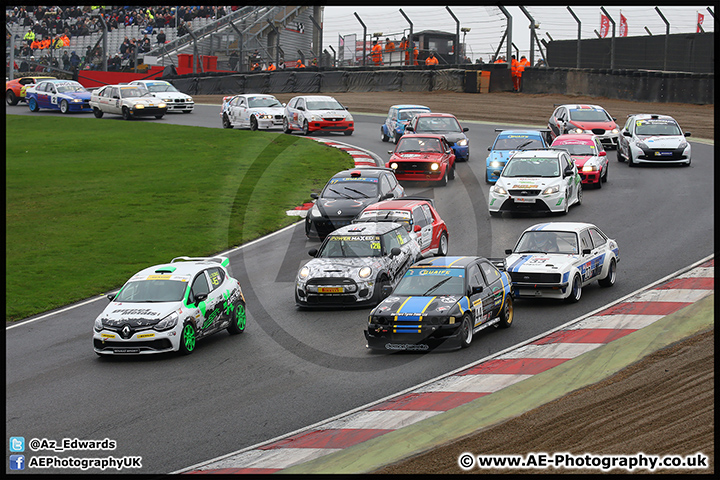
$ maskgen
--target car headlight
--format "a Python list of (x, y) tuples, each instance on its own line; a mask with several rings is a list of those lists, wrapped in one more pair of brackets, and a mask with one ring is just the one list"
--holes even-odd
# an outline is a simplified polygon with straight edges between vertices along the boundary
[(156, 324), (153, 328), (158, 331), (162, 331), (170, 329), (176, 326), (178, 321), (179, 316), (176, 310), (165, 317)]
[(74, 103), (78, 103), (82, 102), (82, 99), (76, 98), (71, 101)]
[(493, 185), (490, 189), (492, 192), (498, 194), (503, 195), (507, 195), (507, 191), (503, 188), (502, 187), (497, 185)]
[(160, 108), (166, 108), (167, 105), (165, 103), (161, 103), (157, 106)]
[(575, 134), (579, 134), (583, 133), (583, 129), (576, 127), (574, 128), (569, 129), (568, 133)]
[(495, 160), (490, 162), (490, 167), (497, 168), (497, 167), (501, 167), (501, 162)]
[(313, 206), (310, 211), (311, 216), (314, 217), (322, 217), (322, 215), (317, 206)]
[(172, 102), (172, 98), (163, 98), (162, 100), (165, 102)]
[(468, 141), (467, 139), (463, 139), (457, 142), (458, 147), (459, 146), (466, 146), (468, 145)]
[(558, 193), (559, 191), (559, 186), (557, 185), (554, 186), (546, 188), (543, 192), (543, 194), (549, 194)]
[(582, 169), (583, 172), (591, 172), (598, 171), (598, 170), (597, 166), (593, 165), (584, 165)]
[(639, 140), (636, 140), (635, 145), (639, 148), (644, 150), (648, 149), (647, 145), (643, 142)]
[(189, 96), (185, 98), (185, 101), (188, 102), (192, 102), (193, 100), (193, 98)]
[(135, 109), (143, 109), (146, 107), (142, 104), (136, 104), (135, 107)]
[(678, 147), (679, 149), (683, 149), (687, 148), (688, 144), (686, 141), (684, 141), (680, 143)]
[(321, 119), (321, 117), (313, 114), (311, 115), (310, 116), (310, 120), (313, 121), (320, 121)]
[(394, 170), (396, 170), (398, 168), (398, 164), (396, 162), (392, 162), (390, 165), (390, 167)]
[(367, 266), (360, 269), (358, 274), (360, 278), (369, 278), (372, 273), (372, 268)]
[(439, 164), (434, 162), (434, 163), (431, 164), (431, 170), (433, 171), (437, 171), (439, 168)]
[(610, 133), (615, 134), (619, 133), (619, 129), (616, 127), (617, 128), (613, 128), (610, 132)]
[(94, 323), (94, 330), (98, 332), (100, 332), (104, 327), (101, 317), (97, 317)]
[(308, 277), (309, 273), (309, 268), (306, 266), (300, 270), (298, 277), (302, 279), (306, 279)]

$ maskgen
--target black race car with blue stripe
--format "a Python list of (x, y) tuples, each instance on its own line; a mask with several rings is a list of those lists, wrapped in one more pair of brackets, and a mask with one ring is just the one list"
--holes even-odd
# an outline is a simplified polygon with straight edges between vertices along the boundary
[(390, 351), (424, 351), (436, 349), (464, 348), (469, 346), (475, 333), (490, 326), (505, 328), (511, 326), (513, 319), (513, 302), (509, 276), (486, 258), (474, 256), (445, 256), (425, 259), (411, 266), (390, 295), (371, 311), (365, 335), (368, 349)]
[(601, 287), (610, 287), (615, 283), (617, 264), (619, 260), (619, 249), (615, 240), (611, 239), (596, 226), (588, 223), (574, 222), (551, 222), (534, 225), (523, 232), (513, 250), (506, 250), (505, 269), (512, 279), (513, 295), (517, 298), (550, 298), (561, 299), (571, 303), (580, 300), (583, 288), (596, 279)]

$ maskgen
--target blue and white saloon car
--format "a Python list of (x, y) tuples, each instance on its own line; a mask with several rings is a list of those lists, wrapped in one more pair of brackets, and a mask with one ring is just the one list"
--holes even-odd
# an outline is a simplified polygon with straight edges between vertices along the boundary
[(583, 288), (596, 279), (601, 287), (611, 287), (616, 281), (617, 264), (619, 260), (619, 249), (615, 240), (611, 239), (593, 224), (577, 222), (551, 222), (534, 225), (524, 230), (513, 250), (506, 250), (505, 269), (511, 279), (514, 298), (547, 298), (560, 299), (570, 303), (579, 301)]
[(405, 129), (415, 115), (421, 113), (431, 113), (430, 108), (422, 105), (408, 104), (391, 105), (384, 123), (380, 126), (381, 136), (383, 142), (393, 141), (395, 144), (401, 136), (405, 133)]
[(40, 82), (27, 88), (25, 100), (31, 112), (37, 112), (41, 109), (49, 109), (58, 110), (65, 114), (72, 112), (92, 112), (89, 102), (92, 94), (78, 82), (70, 80), (49, 79)]

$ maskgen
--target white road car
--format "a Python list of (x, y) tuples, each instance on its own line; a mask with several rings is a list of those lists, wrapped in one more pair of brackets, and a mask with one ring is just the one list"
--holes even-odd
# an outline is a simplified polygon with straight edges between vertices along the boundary
[(490, 189), (488, 200), (489, 213), (494, 217), (504, 212), (546, 212), (566, 214), (570, 206), (582, 203), (582, 180), (577, 167), (566, 150), (558, 149), (539, 149), (535, 150), (520, 151), (510, 158), (501, 172), (493, 172), (500, 175), (497, 181)]
[(222, 119), (223, 128), (232, 128), (236, 127), (245, 128), (249, 128), (252, 130), (276, 128), (283, 128), (283, 122), (285, 105), (272, 95), (260, 94), (241, 94), (237, 95), (225, 97), (224, 96), (220, 114)]
[(285, 110), (285, 116), (283, 126), (283, 131), (288, 134), (298, 130), (307, 135), (316, 132), (341, 132), (347, 135), (352, 135), (354, 128), (354, 120), (349, 111), (333, 97), (320, 95), (296, 96), (288, 102)]
[(678, 123), (671, 116), (652, 114), (635, 114), (629, 115), (621, 132), (617, 154), (618, 161), (623, 162), (627, 159), (628, 165), (632, 167), (642, 163), (653, 163), (676, 164), (687, 166), (691, 165), (691, 147), (686, 137), (691, 136), (690, 132), (683, 132)]
[(107, 295), (111, 302), (95, 320), (93, 340), (94, 350), (98, 355), (147, 354), (175, 351), (188, 355), (194, 351), (197, 340), (225, 329), (231, 334), (238, 334), (244, 331), (246, 323), (245, 299), (238, 281), (229, 274), (229, 258), (217, 256), (196, 258), (177, 257), (169, 263), (153, 266), (142, 270), (129, 279), (117, 294)]
[(617, 243), (593, 224), (576, 222), (553, 222), (534, 225), (523, 232), (513, 250), (506, 250), (505, 269), (511, 278), (513, 294), (516, 298), (545, 298), (562, 299), (571, 303), (576, 302), (580, 299), (583, 288), (596, 279), (601, 287), (610, 287), (615, 283), (619, 251)]
[(137, 85), (144, 88), (155, 97), (160, 99), (166, 103), (168, 112), (179, 111), (183, 113), (189, 113), (193, 111), (194, 107), (194, 102), (192, 96), (182, 93), (173, 85), (167, 81), (157, 80), (136, 80), (128, 83), (131, 85)]

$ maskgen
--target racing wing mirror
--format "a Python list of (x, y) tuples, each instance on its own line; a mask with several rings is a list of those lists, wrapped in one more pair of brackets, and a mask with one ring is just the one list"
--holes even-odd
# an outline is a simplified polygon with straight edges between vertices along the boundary
[(421, 231), (422, 229), (422, 227), (421, 226), (416, 224), (417, 225), (414, 225), (413, 230), (415, 233), (416, 231), (416, 233)]
[(107, 297), (109, 301), (114, 301), (114, 300), (117, 295), (117, 293), (113, 293), (115, 294), (108, 294)]
[(386, 284), (382, 286), (381, 293), (384, 299), (391, 295), (393, 289), (392, 285), (391, 285)]
[(590, 255), (592, 252), (592, 250), (588, 248), (586, 248), (582, 250), (582, 254), (585, 255)]
[(566, 177), (570, 176), (574, 174), (572, 167), (569, 167), (564, 170), (564, 176)]
[(311, 198), (314, 199), (318, 199), (319, 197), (318, 193), (312, 192), (310, 195)]
[(461, 130), (464, 132), (468, 132), (469, 130), (469, 128), (467, 127), (465, 127)]
[(483, 286), (472, 286), (471, 289), (471, 295), (474, 295), (482, 292), (483, 290)]
[(196, 306), (207, 299), (208, 295), (209, 294), (203, 293), (195, 296), (195, 298), (194, 302)]
[(319, 251), (315, 248), (308, 250), (308, 253), (311, 257), (315, 257)]
[(506, 255), (511, 255), (513, 253), (512, 249), (506, 249), (505, 252)]
[(391, 250), (391, 256), (397, 256), (401, 254), (401, 249), (398, 247), (393, 247)]

